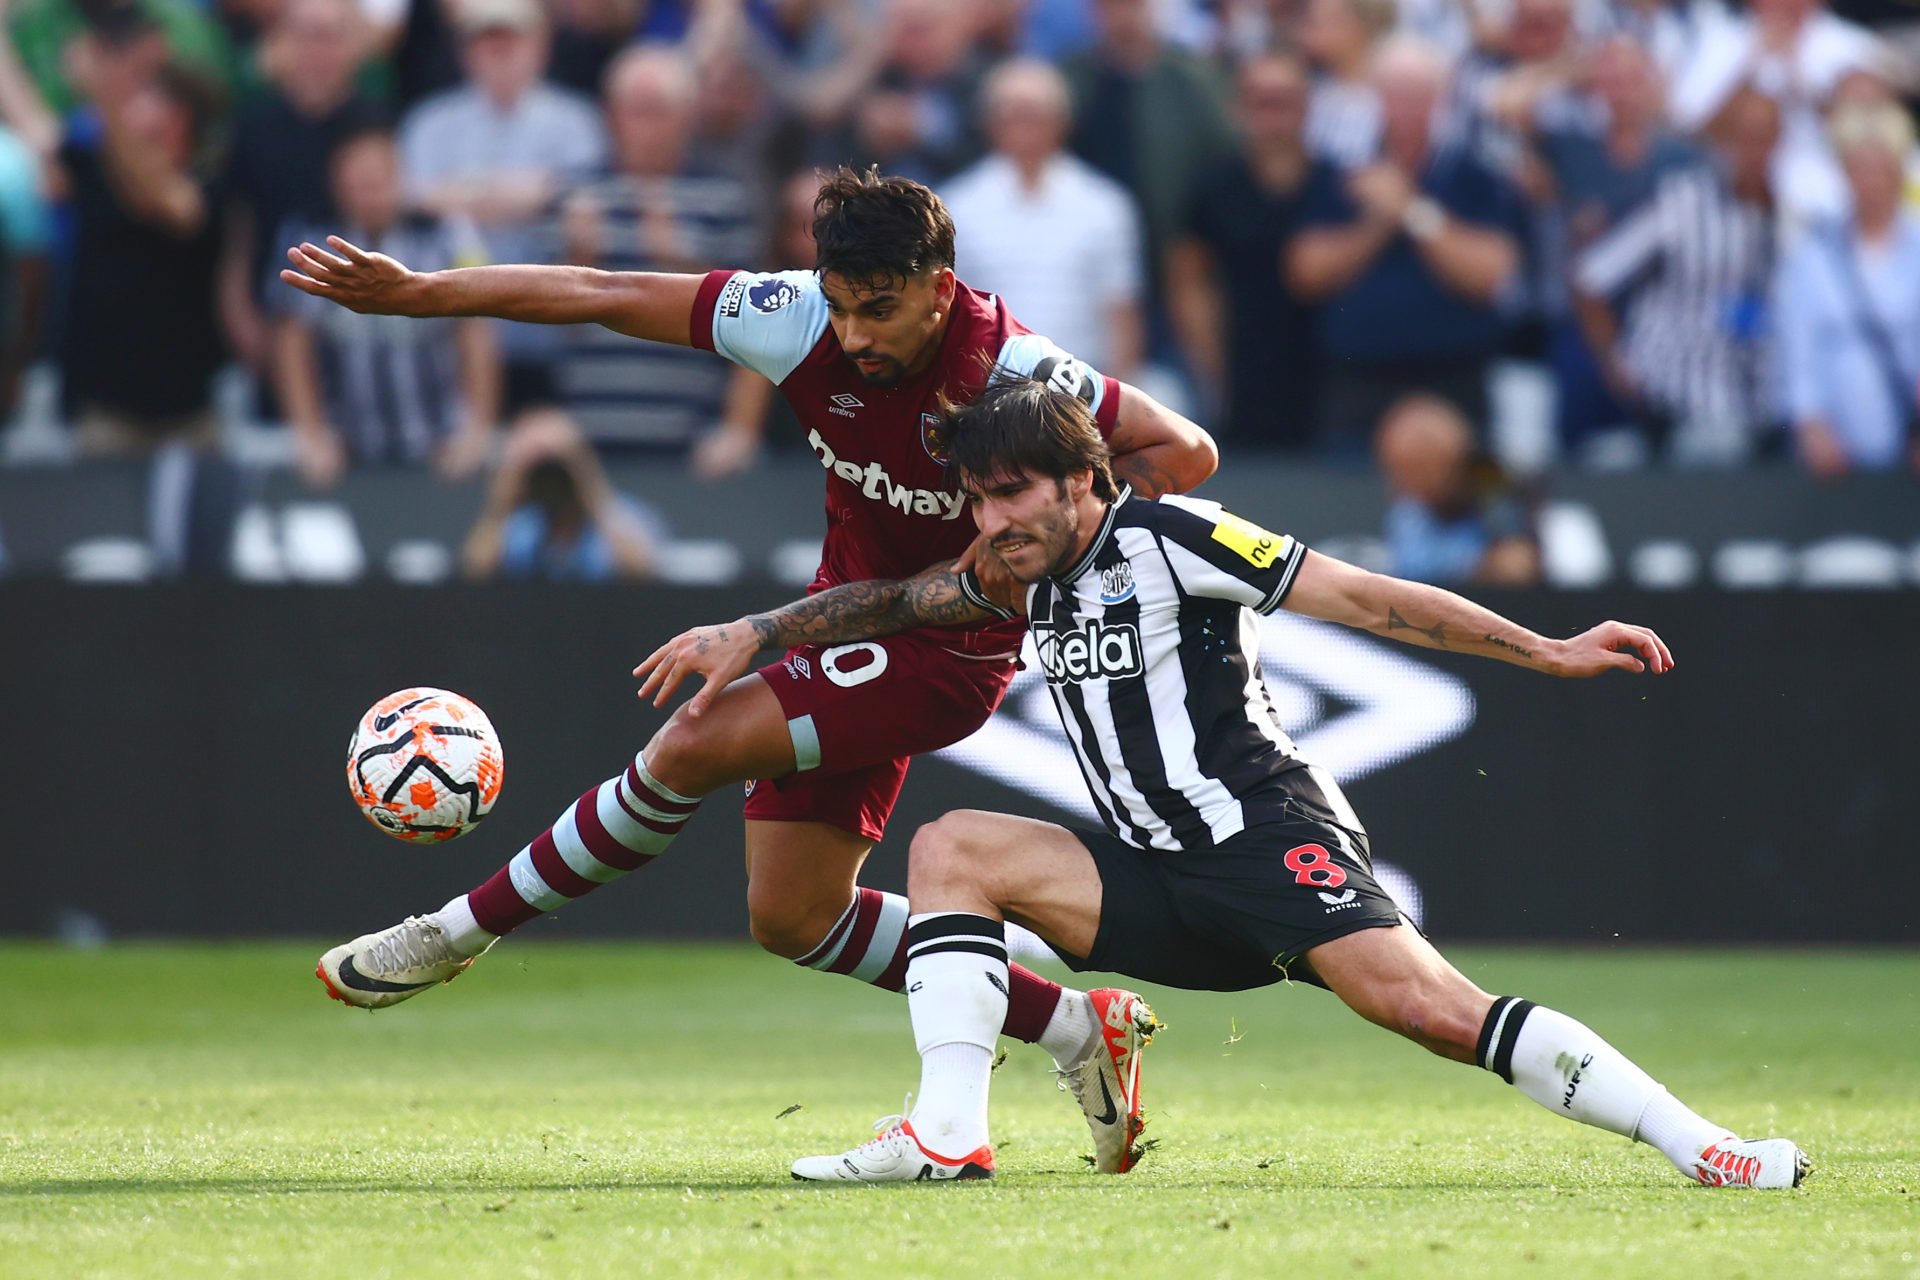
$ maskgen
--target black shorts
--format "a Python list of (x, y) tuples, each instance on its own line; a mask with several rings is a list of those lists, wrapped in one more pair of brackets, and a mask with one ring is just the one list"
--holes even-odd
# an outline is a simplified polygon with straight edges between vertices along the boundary
[(1061, 956), (1075, 970), (1098, 970), (1183, 989), (1233, 991), (1266, 985), (1290, 977), (1318, 983), (1311, 973), (1286, 968), (1314, 946), (1360, 930), (1402, 924), (1400, 906), (1374, 881), (1366, 833), (1338, 826), (1303, 804), (1289, 800), (1287, 818), (1252, 828), (1206, 850), (1166, 852), (1139, 849), (1105, 833), (1075, 832), (1093, 856), (1103, 887), (1101, 918), (1093, 947), (1087, 957)]

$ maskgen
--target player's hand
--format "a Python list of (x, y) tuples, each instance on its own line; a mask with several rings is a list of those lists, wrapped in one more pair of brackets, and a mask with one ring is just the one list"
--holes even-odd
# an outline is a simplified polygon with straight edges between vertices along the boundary
[(705, 682), (687, 703), (687, 714), (698, 717), (726, 685), (746, 672), (762, 645), (754, 628), (743, 620), (726, 624), (693, 628), (664, 643), (636, 667), (631, 674), (644, 681), (636, 696), (644, 700), (650, 698), (656, 707), (665, 705), (686, 678), (698, 674)]
[(1592, 677), (1614, 670), (1637, 673), (1647, 671), (1657, 675), (1671, 670), (1675, 665), (1668, 646), (1651, 629), (1609, 620), (1565, 641), (1548, 668), (1552, 674), (1569, 677)]
[(1025, 587), (1015, 579), (1002, 557), (992, 549), (990, 537), (983, 533), (977, 537), (954, 563), (952, 569), (956, 574), (973, 571), (986, 598), (999, 602), (1016, 601), (1024, 599)]
[(333, 253), (305, 241), (286, 251), (293, 268), (280, 271), (282, 281), (310, 295), (327, 299), (361, 314), (409, 315), (408, 302), (421, 276), (387, 255), (363, 251), (337, 235), (326, 237)]

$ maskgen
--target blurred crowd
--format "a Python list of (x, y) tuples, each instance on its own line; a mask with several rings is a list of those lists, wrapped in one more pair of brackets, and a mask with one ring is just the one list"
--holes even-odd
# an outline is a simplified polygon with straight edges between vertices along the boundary
[(1526, 581), (1536, 572), (1521, 476), (1547, 467), (1736, 467), (1779, 458), (1820, 477), (1914, 465), (1920, 389), (1920, 179), (1906, 4), (1853, 0), (1843, 14), (1806, 0), (1058, 0), (4, 0), (0, 80), (0, 421), (14, 411), (26, 369), (57, 372), (53, 414), (78, 458), (143, 456), (165, 442), (216, 450), (227, 427), (214, 387), (238, 368), (249, 421), (286, 432), (287, 456), (316, 490), (360, 466), (422, 466), (455, 480), (492, 466), (486, 509), (462, 556), (468, 572), (587, 577), (647, 573), (655, 540), (644, 505), (610, 489), (598, 460), (638, 454), (718, 478), (799, 437), (769, 384), (706, 353), (634, 342), (597, 330), (355, 316), (278, 281), (285, 246), (334, 234), (422, 269), (508, 260), (664, 271), (812, 266), (809, 220), (817, 167), (869, 164), (930, 183), (956, 217), (959, 275), (1104, 372), (1137, 383), (1215, 431), (1227, 458), (1253, 451), (1376, 462), (1395, 499), (1386, 532), (1397, 569), (1436, 580)]

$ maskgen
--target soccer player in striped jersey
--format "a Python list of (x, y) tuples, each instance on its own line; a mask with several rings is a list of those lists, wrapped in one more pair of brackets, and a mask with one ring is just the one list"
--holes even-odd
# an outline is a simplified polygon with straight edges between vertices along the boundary
[[(1373, 877), (1368, 835), (1333, 779), (1302, 756), (1281, 725), (1259, 668), (1259, 615), (1281, 607), (1410, 643), (1491, 657), (1562, 677), (1672, 670), (1671, 652), (1650, 629), (1608, 621), (1566, 641), (1544, 638), (1450, 592), (1349, 567), (1201, 500), (1140, 497), (1117, 483), (1085, 406), (1030, 379), (1005, 377), (946, 417), (949, 456), (984, 536), (1025, 594), (987, 591), (971, 573), (940, 565), (906, 581), (850, 584), (775, 611), (773, 626), (852, 640), (900, 628), (1025, 613), (1050, 692), (1106, 828), (1096, 834), (1009, 815), (956, 811), (918, 832), (910, 853), (907, 997), (923, 1067), (917, 1106), (853, 1152), (797, 1161), (796, 1178), (860, 1181), (991, 1177), (986, 1098), (993, 1047), (1005, 1001), (1005, 920), (1034, 929), (1072, 965), (1191, 989), (1242, 990), (1288, 977), (1327, 987), (1358, 1013), (1444, 1057), (1490, 1070), (1554, 1113), (1654, 1145), (1685, 1175), (1711, 1186), (1790, 1187), (1806, 1176), (1807, 1158), (1787, 1139), (1745, 1140), (1691, 1111), (1631, 1060), (1577, 1020), (1527, 1000), (1485, 993), (1442, 958)], [(716, 659), (711, 627), (676, 637), (644, 666), (666, 690), (691, 673), (719, 679), (752, 656), (738, 648)]]

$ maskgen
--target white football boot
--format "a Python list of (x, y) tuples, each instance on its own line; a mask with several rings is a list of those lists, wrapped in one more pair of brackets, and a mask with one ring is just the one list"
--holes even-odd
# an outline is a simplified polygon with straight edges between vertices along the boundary
[(1080, 1104), (1091, 1131), (1095, 1149), (1092, 1165), (1100, 1173), (1127, 1173), (1144, 1153), (1137, 1141), (1145, 1124), (1142, 1117), (1141, 1062), (1143, 1051), (1163, 1025), (1140, 995), (1120, 989), (1102, 988), (1088, 992), (1099, 1027), (1099, 1041), (1078, 1066), (1057, 1072), (1060, 1088), (1071, 1092)]
[(1763, 1189), (1785, 1189), (1799, 1186), (1812, 1171), (1811, 1161), (1792, 1141), (1783, 1138), (1741, 1139), (1729, 1135), (1708, 1145), (1695, 1160), (1693, 1175), (1703, 1186)]
[(877, 1121), (873, 1127), (880, 1135), (846, 1154), (808, 1157), (796, 1160), (790, 1169), (794, 1180), (865, 1182), (895, 1182), (991, 1179), (996, 1173), (991, 1145), (984, 1145), (958, 1159), (941, 1156), (922, 1147), (908, 1120), (897, 1114)]
[(352, 940), (323, 954), (315, 970), (333, 1000), (371, 1010), (396, 1004), (459, 975), (478, 957), (458, 952), (436, 919), (411, 915), (396, 926)]

